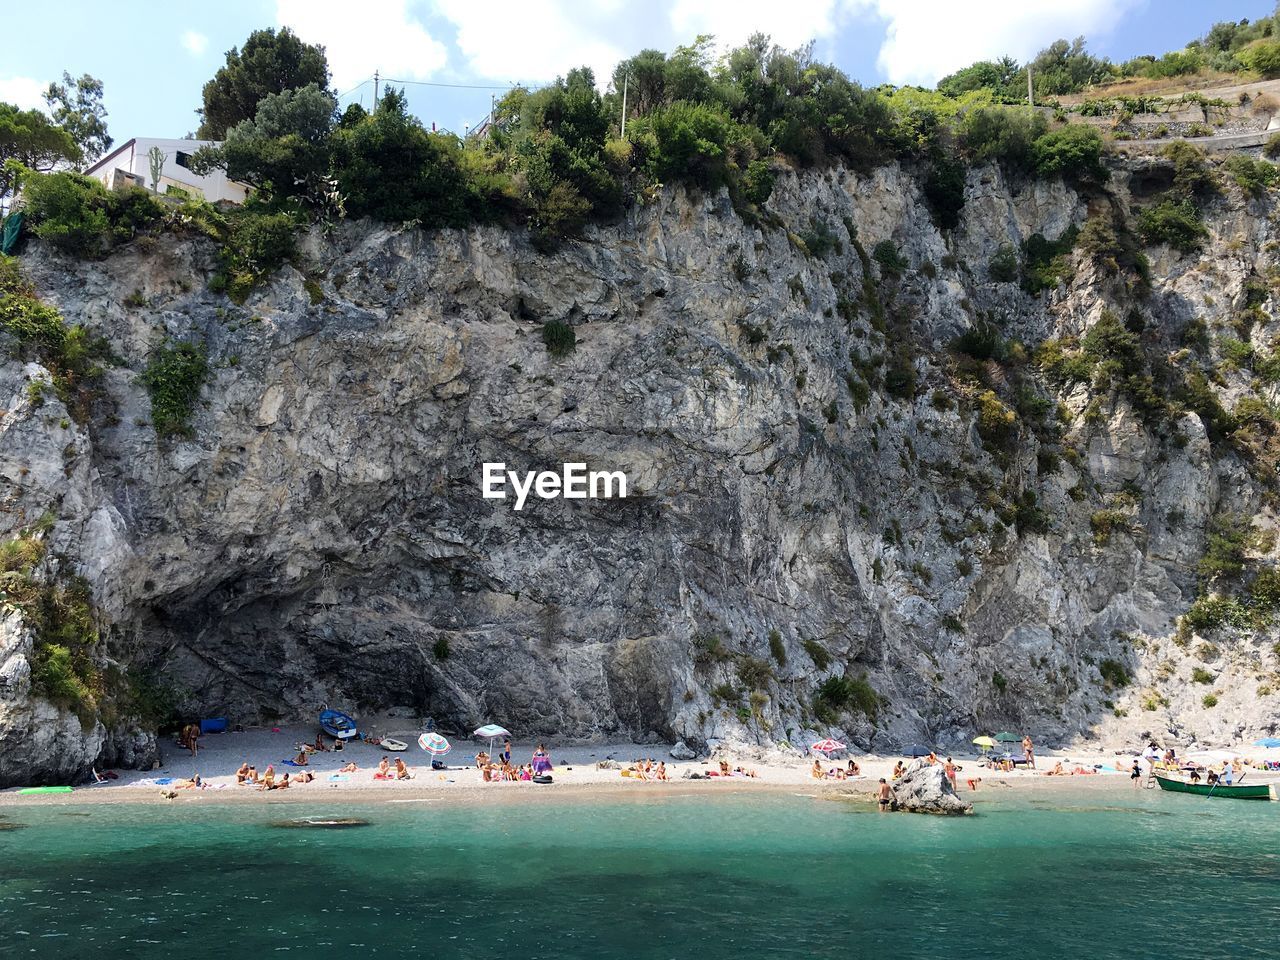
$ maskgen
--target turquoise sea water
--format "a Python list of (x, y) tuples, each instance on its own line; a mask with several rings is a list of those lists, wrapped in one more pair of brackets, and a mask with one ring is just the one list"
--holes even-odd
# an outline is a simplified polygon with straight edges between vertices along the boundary
[[(785, 795), (682, 798), (677, 789), (638, 800), (579, 800), (468, 806), (439, 802), (380, 805), (91, 805), (0, 809), (0, 865), (0, 956), (49, 958), (182, 956), (487, 958), (492, 957), (872, 957), (1021, 958), (1274, 957), (1280, 954), (1280, 804), (1209, 800), (1143, 791), (1117, 798), (1094, 794), (1000, 797), (988, 792), (975, 817), (952, 819), (880, 814), (867, 806)], [(370, 826), (342, 830), (280, 829), (279, 821), (344, 815), (369, 819)]]

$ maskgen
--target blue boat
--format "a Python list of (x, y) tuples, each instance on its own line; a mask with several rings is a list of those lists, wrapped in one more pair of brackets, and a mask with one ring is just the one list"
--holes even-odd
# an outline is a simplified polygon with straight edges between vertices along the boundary
[(351, 739), (356, 737), (358, 733), (356, 721), (347, 715), (337, 710), (327, 709), (320, 713), (319, 722), (322, 729), (331, 736), (338, 739)]

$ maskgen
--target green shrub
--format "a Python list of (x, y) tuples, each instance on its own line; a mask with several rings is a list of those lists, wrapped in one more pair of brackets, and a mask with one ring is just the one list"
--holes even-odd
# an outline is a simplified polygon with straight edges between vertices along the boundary
[(1012, 244), (1005, 243), (1000, 246), (988, 265), (988, 275), (991, 280), (998, 282), (1015, 282), (1019, 276), (1019, 265), (1017, 252)]
[(243, 303), (256, 285), (292, 258), (296, 252), (297, 234), (301, 221), (296, 214), (286, 212), (270, 213), (252, 209), (237, 210), (226, 219), (226, 230), (219, 256), (219, 270), (210, 283), (210, 290), (224, 292), (235, 302)]
[(1255, 606), (1266, 608), (1280, 606), (1280, 570), (1274, 567), (1266, 567), (1257, 573), (1249, 588), (1250, 597)]
[(858, 711), (875, 723), (882, 700), (869, 683), (866, 673), (858, 677), (838, 676), (829, 677), (818, 686), (815, 705), (837, 715), (843, 712)]
[(166, 345), (156, 350), (138, 380), (147, 390), (151, 401), (152, 424), (158, 437), (191, 437), (190, 423), (202, 387), (208, 377), (208, 362), (204, 348), (188, 343), (180, 343), (175, 345)]
[(76, 712), (85, 724), (90, 722), (103, 694), (102, 675), (96, 660), (96, 649), (99, 637), (88, 582), (79, 577), (63, 576), (52, 582), (41, 580), (34, 570), (46, 554), (42, 536), (52, 524), (52, 515), (46, 515), (36, 526), (0, 546), (0, 603), (18, 608), (34, 633), (32, 680), (35, 693), (59, 706)]
[(1129, 531), (1129, 515), (1123, 511), (1107, 509), (1094, 512), (1090, 517), (1090, 525), (1095, 543), (1100, 546), (1105, 546), (1109, 541), (1114, 530)]
[(1132, 676), (1124, 665), (1113, 659), (1103, 659), (1097, 668), (1104, 682), (1112, 687), (1119, 688), (1127, 687), (1132, 682)]
[(1266, 78), (1272, 78), (1280, 76), (1280, 41), (1273, 39), (1260, 39), (1253, 42), (1236, 53), (1237, 58), (1246, 66)]
[(1266, 161), (1252, 158), (1244, 154), (1236, 153), (1229, 156), (1223, 165), (1226, 172), (1246, 194), (1252, 197), (1259, 197), (1265, 194), (1267, 188), (1276, 182), (1278, 174), (1276, 166)]
[(1214, 682), (1214, 675), (1200, 667), (1195, 667), (1192, 671), (1191, 678), (1193, 682), (1203, 684), (1210, 684)]
[(992, 390), (985, 390), (976, 397), (977, 409), (976, 427), (984, 446), (990, 450), (1005, 451), (1012, 445), (1018, 436), (1017, 415), (1003, 403)]
[(1176, 140), (1161, 148), (1160, 155), (1171, 162), (1173, 174), (1171, 189), (1172, 199), (1193, 202), (1201, 201), (1218, 192), (1219, 188), (1217, 177), (1209, 165), (1204, 150), (1183, 140)]
[(561, 359), (573, 353), (576, 348), (576, 329), (571, 325), (558, 320), (551, 320), (543, 325), (541, 334), (548, 353), (554, 358)]
[(1280, 157), (1280, 133), (1270, 135), (1263, 148), (1264, 155), (1273, 160)]
[(1101, 159), (1103, 144), (1101, 136), (1091, 127), (1080, 124), (1072, 124), (1047, 132), (1036, 139), (1031, 146), (1031, 162), (1037, 174), (1044, 176), (1062, 175), (1077, 180), (1105, 181), (1109, 175)]
[(1183, 620), (1191, 627), (1200, 630), (1210, 630), (1224, 625), (1243, 627), (1248, 626), (1249, 620), (1247, 612), (1236, 598), (1219, 594), (1206, 594), (1198, 598), (1183, 616)]
[(1219, 701), (1217, 696), (1213, 694), (1206, 694), (1202, 699), (1202, 703), (1205, 708), (1212, 708), (1216, 706)]
[(802, 639), (802, 645), (816, 668), (820, 671), (826, 670), (832, 661), (832, 656), (820, 642), (810, 638)]
[(880, 265), (882, 275), (888, 278), (897, 278), (910, 264), (900, 253), (896, 245), (889, 238), (878, 242), (873, 249), (872, 258)]
[(771, 629), (768, 636), (769, 648), (774, 661), (780, 666), (786, 666), (787, 660), (786, 649), (781, 635), (779, 631), (775, 629)]
[(1209, 580), (1220, 577), (1237, 575), (1243, 571), (1247, 552), (1258, 540), (1251, 519), (1237, 514), (1228, 513), (1215, 516), (1210, 523), (1205, 553), (1197, 565), (1197, 569), (1201, 576)]
[(102, 368), (97, 361), (106, 357), (109, 352), (106, 341), (89, 333), (84, 327), (67, 325), (58, 311), (44, 304), (37, 298), (31, 285), (22, 277), (17, 259), (0, 254), (0, 329), (12, 339), (16, 357), (23, 359), (37, 359), (50, 370), (57, 395), (77, 419), (83, 421), (93, 395), (91, 386), (101, 376)]
[(992, 686), (1001, 694), (1006, 692), (1008, 685), (1007, 679), (1000, 671), (994, 671), (992, 675)]
[(1069, 257), (1079, 233), (1074, 225), (1065, 230), (1056, 240), (1049, 241), (1040, 233), (1034, 234), (1023, 243), (1023, 267), (1022, 286), (1027, 293), (1035, 295), (1044, 290), (1054, 288), (1071, 278), (1072, 271)]
[(109, 191), (97, 180), (67, 170), (49, 174), (29, 173), (23, 176), (25, 208), (35, 234), (56, 247), (74, 255), (90, 257), (102, 256), (114, 246), (132, 238), (142, 229), (161, 222), (162, 207), (147, 191), (136, 188)]
[(1167, 199), (1139, 213), (1138, 232), (1147, 244), (1165, 244), (1182, 252), (1190, 252), (1198, 249), (1208, 233), (1201, 220), (1199, 214), (1191, 202), (1187, 200), (1179, 202)]
[(434, 658), (438, 661), (444, 661), (448, 659), (450, 654), (450, 644), (449, 639), (445, 636), (440, 636), (433, 643), (432, 650)]

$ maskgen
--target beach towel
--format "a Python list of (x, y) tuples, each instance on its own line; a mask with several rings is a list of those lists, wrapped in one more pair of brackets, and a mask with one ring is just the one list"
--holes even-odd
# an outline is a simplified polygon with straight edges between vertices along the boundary
[(374, 773), (373, 780), (390, 781), (395, 779), (394, 775), (389, 773), (387, 774)]
[(291, 759), (288, 759), (280, 761), (281, 764), (289, 766), (298, 767), (308, 766), (308, 764), (300, 764)]
[(153, 781), (155, 785), (168, 785), (174, 782), (174, 777), (165, 777), (163, 778), (158, 778)]
[(340, 781), (346, 781), (350, 779), (349, 775), (341, 774), (333, 774), (327, 779), (331, 782)]

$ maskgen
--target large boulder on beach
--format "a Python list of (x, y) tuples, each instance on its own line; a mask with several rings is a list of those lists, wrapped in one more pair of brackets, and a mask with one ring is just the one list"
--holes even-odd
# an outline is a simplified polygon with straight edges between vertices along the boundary
[(693, 749), (682, 740), (674, 745), (670, 751), (670, 756), (674, 759), (680, 761), (685, 761), (695, 759), (697, 755)]
[(917, 759), (908, 766), (904, 775), (892, 785), (893, 800), (890, 808), (897, 811), (951, 815), (972, 813), (973, 804), (959, 797), (940, 763), (929, 764), (925, 759)]

